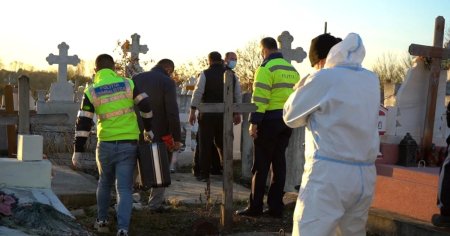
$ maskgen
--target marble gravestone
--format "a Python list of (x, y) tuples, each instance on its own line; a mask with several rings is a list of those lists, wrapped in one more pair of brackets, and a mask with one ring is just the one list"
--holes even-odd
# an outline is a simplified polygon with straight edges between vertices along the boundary
[(59, 55), (55, 55), (52, 53), (46, 58), (47, 62), (51, 65), (58, 64), (58, 68), (57, 81), (56, 83), (52, 83), (50, 91), (49, 101), (65, 101), (74, 102), (74, 90), (73, 85), (67, 81), (67, 66), (70, 65), (76, 66), (80, 61), (77, 55), (72, 56), (68, 56), (68, 51), (69, 47), (64, 41), (58, 45)]
[[(303, 167), (305, 159), (304, 154), (304, 137), (305, 133), (304, 127), (294, 129), (290, 138), (288, 146), (286, 150), (286, 176), (285, 191), (296, 191), (294, 187), (297, 185), (300, 185), (302, 177), (303, 171)], [(300, 64), (306, 56), (306, 52), (300, 47), (292, 49), (292, 43), (294, 39), (287, 30), (280, 34), (277, 39), (279, 43), (279, 50), (283, 55), (284, 59), (290, 62), (295, 61)]]
[(148, 49), (147, 45), (141, 45), (140, 42), (140, 38), (141, 36), (136, 33), (131, 36), (132, 40), (132, 42), (130, 46), (128, 39), (122, 47), (124, 55), (125, 54), (130, 53), (131, 55), (130, 60), (126, 67), (126, 76), (131, 78), (134, 75), (138, 73), (143, 72), (143, 68), (140, 66), (139, 59), (139, 55), (140, 53), (145, 54), (147, 53), (149, 49)]
[(69, 45), (63, 42), (58, 45), (59, 55), (50, 54), (46, 59), (50, 65), (58, 64), (57, 81), (51, 85), (49, 94), (47, 94), (43, 91), (38, 91), (38, 99), (36, 103), (36, 114), (67, 114), (68, 118), (66, 122), (50, 125), (42, 125), (32, 126), (33, 132), (34, 133), (44, 136), (44, 150), (54, 153), (71, 151), (71, 146), (67, 140), (73, 139), (74, 126), (78, 111), (80, 108), (80, 103), (75, 100), (75, 96), (74, 85), (68, 81), (67, 74), (67, 66), (70, 65), (76, 66), (80, 61), (77, 55), (69, 56), (68, 53)]
[[(415, 140), (419, 143), (423, 136), (423, 129), (425, 118), (425, 114), (427, 102), (426, 100), (429, 83), (427, 79), (431, 71), (425, 67), (423, 60), (416, 60), (412, 68), (408, 70), (405, 79), (397, 93), (394, 106), (387, 106), (388, 110), (386, 127), (386, 131), (385, 135), (381, 136), (381, 143), (398, 144), (408, 131)], [(447, 127), (445, 114), (446, 108), (445, 100), (446, 92), (446, 83), (450, 74), (444, 70), (440, 72), (435, 114), (433, 134), (433, 143), (437, 146), (446, 146), (446, 138), (450, 132)]]
[(62, 43), (58, 45), (59, 51), (59, 55), (50, 54), (46, 59), (50, 65), (58, 64), (57, 81), (51, 85), (50, 90), (47, 101), (42, 93), (43, 92), (38, 92), (37, 110), (37, 114), (57, 114), (64, 113), (70, 115), (67, 124), (74, 124), (80, 104), (75, 101), (75, 94), (73, 84), (68, 82), (67, 73), (67, 66), (70, 65), (76, 66), (80, 61), (77, 55), (69, 56), (68, 53), (69, 46), (64, 42)]

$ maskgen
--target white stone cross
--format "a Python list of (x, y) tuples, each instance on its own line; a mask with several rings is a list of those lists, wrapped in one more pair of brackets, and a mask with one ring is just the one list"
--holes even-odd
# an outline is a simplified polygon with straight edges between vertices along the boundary
[(139, 59), (139, 55), (140, 53), (145, 54), (148, 52), (148, 48), (147, 45), (140, 45), (140, 35), (139, 35), (136, 33), (131, 36), (132, 40), (132, 44), (130, 46), (126, 51), (131, 53), (131, 57), (132, 61)]
[(139, 55), (140, 53), (145, 54), (149, 51), (147, 45), (140, 45), (140, 37), (141, 36), (136, 33), (131, 36), (132, 40), (132, 42), (130, 46), (125, 48), (124, 53), (126, 53), (130, 52), (131, 56), (130, 61), (127, 66), (126, 69), (126, 75), (130, 77), (137, 73), (142, 72), (143, 70), (139, 63)]
[(300, 47), (295, 48), (297, 49), (292, 49), (291, 47), (293, 40), (293, 36), (287, 31), (283, 31), (281, 35), (279, 35), (277, 39), (280, 45), (279, 51), (283, 54), (284, 59), (288, 61), (293, 61), (293, 60), (299, 63), (301, 63), (306, 56), (306, 52)]
[(72, 56), (68, 56), (68, 52), (69, 46), (64, 42), (62, 42), (62, 43), (58, 45), (59, 53), (59, 55), (54, 55), (53, 53), (49, 54), (49, 55), (46, 59), (50, 65), (57, 64), (58, 64), (58, 68), (57, 83), (67, 81), (67, 65), (71, 65), (76, 66), (80, 61), (80, 60), (77, 55)]

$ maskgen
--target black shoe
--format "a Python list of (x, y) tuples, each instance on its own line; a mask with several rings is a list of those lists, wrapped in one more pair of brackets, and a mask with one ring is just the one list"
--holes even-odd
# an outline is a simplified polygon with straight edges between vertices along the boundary
[(246, 208), (241, 210), (237, 210), (235, 213), (236, 215), (243, 216), (249, 216), (254, 217), (262, 215), (262, 211), (258, 211), (253, 209), (249, 207)]
[(431, 221), (434, 226), (439, 227), (450, 227), (450, 216), (443, 216), (439, 214), (434, 214)]
[(283, 216), (283, 215), (282, 211), (274, 211), (268, 208), (266, 209), (264, 209), (263, 214), (267, 215), (274, 218), (282, 218)]

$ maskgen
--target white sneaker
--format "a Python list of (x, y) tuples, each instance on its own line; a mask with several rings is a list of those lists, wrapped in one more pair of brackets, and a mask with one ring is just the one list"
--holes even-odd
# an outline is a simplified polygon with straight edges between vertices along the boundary
[(96, 223), (95, 221), (94, 227), (98, 232), (103, 233), (109, 233), (109, 229), (108, 224), (110, 223), (106, 220), (100, 220), (96, 219)]
[(128, 236), (128, 231), (126, 230), (120, 229), (119, 231), (118, 229), (117, 236)]

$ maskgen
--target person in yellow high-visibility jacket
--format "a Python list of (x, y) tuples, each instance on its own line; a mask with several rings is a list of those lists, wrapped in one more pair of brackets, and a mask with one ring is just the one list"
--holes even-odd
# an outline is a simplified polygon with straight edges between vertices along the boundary
[(98, 119), (96, 128), (98, 142), (96, 148), (96, 159), (99, 175), (97, 190), (97, 217), (94, 227), (101, 234), (109, 231), (108, 213), (111, 197), (111, 189), (115, 184), (117, 196), (117, 208), (116, 212), (117, 220), (117, 235), (127, 236), (131, 217), (133, 201), (132, 197), (133, 175), (136, 164), (138, 141), (140, 132), (134, 107), (138, 107), (144, 124), (145, 130), (150, 131), (152, 127), (152, 119), (153, 115), (149, 95), (135, 87), (132, 80), (117, 75), (113, 58), (106, 54), (101, 54), (95, 59), (96, 73), (93, 83), (85, 89), (82, 103), (76, 121), (74, 147), (72, 162), (75, 167), (82, 167), (81, 163), (85, 150), (85, 144), (92, 128), (94, 114)]
[(292, 65), (279, 53), (276, 41), (270, 37), (266, 37), (261, 40), (260, 45), (264, 59), (263, 64), (256, 70), (253, 86), (252, 102), (257, 105), (257, 111), (250, 114), (250, 127), (249, 131), (254, 140), (254, 154), (252, 172), (252, 190), (250, 196), (249, 206), (242, 210), (237, 210), (236, 215), (257, 216), (263, 213), (263, 199), (265, 190), (267, 176), (271, 165), (272, 167), (272, 177), (269, 189), (267, 201), (268, 209), (264, 211), (270, 216), (280, 218), (282, 215), (284, 206), (282, 201), (286, 175), (286, 164), (285, 153), (292, 131), (284, 122), (282, 117), (284, 103), (293, 91), (293, 87), (300, 79), (300, 75)]

